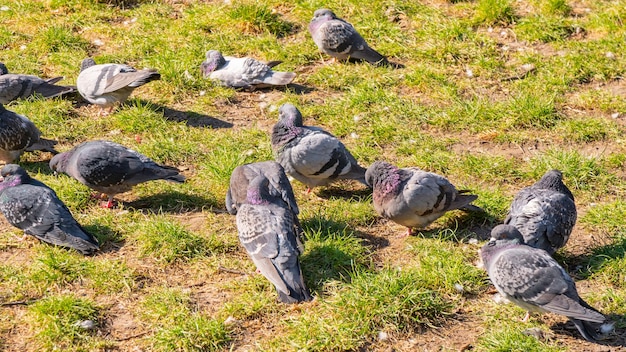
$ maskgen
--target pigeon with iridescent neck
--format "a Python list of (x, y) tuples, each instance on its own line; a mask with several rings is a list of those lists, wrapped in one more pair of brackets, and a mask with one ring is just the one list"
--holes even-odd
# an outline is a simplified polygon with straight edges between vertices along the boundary
[(280, 61), (274, 61), (267, 64), (249, 57), (239, 58), (228, 56), (223, 56), (218, 50), (211, 50), (206, 53), (206, 59), (201, 65), (201, 70), (204, 76), (218, 81), (224, 86), (235, 88), (247, 88), (251, 89), (272, 87), (273, 86), (284, 86), (292, 82), (296, 75), (294, 72), (287, 72), (273, 71), (272, 67), (280, 63)]
[(37, 127), (26, 117), (6, 109), (0, 103), (0, 159), (6, 163), (10, 163), (18, 159), (25, 150), (30, 152), (38, 150), (50, 152), (54, 154), (59, 153), (53, 148), (57, 143), (57, 141), (41, 138), (41, 133)]
[(577, 219), (577, 213), (573, 195), (562, 180), (562, 173), (557, 170), (550, 170), (541, 179), (534, 184), (521, 190), (515, 197), (510, 207), (509, 213), (504, 222), (517, 228), (522, 234), (527, 245), (545, 250), (550, 254), (563, 247), (567, 242)]
[(21, 99), (25, 99), (31, 96), (39, 95), (45, 98), (55, 97), (74, 92), (77, 87), (56, 85), (55, 83), (63, 79), (63, 77), (56, 77), (47, 79), (43, 79), (33, 75), (19, 74), (10, 73), (4, 63), (0, 62), (0, 104), (7, 104), (14, 100)]
[(352, 25), (344, 20), (337, 17), (330, 9), (319, 9), (314, 12), (314, 16), (309, 25), (309, 30), (315, 43), (321, 51), (336, 59), (341, 60), (353, 59), (364, 60), (376, 66), (383, 65), (389, 65), (388, 60), (382, 55), (370, 47)]
[(464, 194), (469, 191), (458, 191), (455, 186), (442, 176), (415, 168), (399, 168), (389, 163), (382, 161), (377, 161), (368, 168), (365, 175), (366, 181), (373, 189), (373, 205), (378, 214), (399, 224), (407, 227), (407, 235), (411, 234), (411, 228), (424, 228), (448, 211), (457, 209), (475, 211), (483, 211), (471, 203), (479, 197), (471, 194)]
[(270, 181), (262, 175), (258, 175), (250, 182), (246, 194), (246, 202), (242, 204), (237, 211), (236, 220), (240, 241), (261, 273), (275, 286), (280, 301), (286, 303), (294, 303), (311, 300), (312, 298), (305, 284), (298, 257), (302, 254), (303, 248), (296, 229), (297, 218), (284, 200), (280, 197), (270, 194)]
[(489, 277), (496, 288), (505, 298), (528, 311), (523, 321), (527, 320), (532, 312), (550, 312), (566, 316), (573, 323), (584, 338), (589, 341), (597, 341), (613, 330), (613, 326), (604, 315), (592, 307), (579, 296), (574, 282), (564, 269), (544, 250), (535, 248), (525, 245), (522, 234), (514, 227), (510, 225), (498, 225), (491, 231), (491, 241), (481, 248), (481, 256)]
[(326, 185), (341, 179), (353, 179), (365, 184), (365, 168), (361, 167), (341, 141), (331, 134), (318, 127), (305, 126), (300, 111), (293, 105), (288, 103), (279, 107), (279, 120), (273, 127), (271, 142), (276, 161), (282, 165), (286, 173), (306, 185), (308, 193), (313, 187)]
[(0, 171), (3, 180), (0, 184), (0, 210), (10, 224), (37, 238), (41, 241), (60, 246), (72, 248), (85, 255), (91, 255), (100, 248), (95, 237), (86, 231), (79, 225), (63, 202), (59, 199), (54, 191), (41, 182), (30, 177), (24, 169), (14, 164), (7, 164)]

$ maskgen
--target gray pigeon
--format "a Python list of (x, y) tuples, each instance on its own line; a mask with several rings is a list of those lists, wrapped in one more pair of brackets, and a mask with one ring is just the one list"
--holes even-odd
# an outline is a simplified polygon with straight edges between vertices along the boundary
[(309, 25), (309, 30), (315, 43), (321, 51), (339, 60), (355, 59), (364, 60), (374, 65), (389, 65), (387, 59), (375, 50), (369, 47), (363, 38), (355, 29), (351, 24), (342, 19), (337, 17), (331, 10), (325, 9), (319, 9), (314, 12), (314, 16)]
[(99, 249), (98, 242), (95, 237), (87, 232), (79, 225), (63, 202), (59, 199), (54, 191), (41, 182), (31, 178), (25, 170), (16, 164), (7, 164), (0, 171), (3, 180), (0, 184), (0, 210), (10, 224), (37, 238), (41, 241), (60, 246), (72, 248), (85, 255), (90, 255)]
[(271, 143), (275, 158), (283, 167), (286, 173), (304, 184), (308, 187), (307, 192), (316, 186), (327, 185), (339, 179), (353, 179), (365, 184), (365, 168), (361, 167), (339, 139), (320, 128), (304, 126), (302, 116), (299, 110), (293, 104), (284, 104), (279, 109), (279, 120), (273, 127)]
[(458, 209), (476, 211), (482, 211), (477, 207), (469, 204), (477, 199), (477, 195), (466, 195), (467, 191), (458, 191), (447, 179), (442, 176), (415, 168), (399, 168), (389, 163), (382, 161), (377, 161), (368, 168), (365, 175), (366, 181), (373, 189), (373, 205), (378, 214), (408, 228), (406, 235), (410, 235), (413, 227), (422, 228), (427, 226), (448, 211)]
[(226, 197), (226, 206), (228, 211), (231, 215), (235, 215), (242, 204), (246, 203), (248, 185), (258, 176), (265, 176), (269, 181), (269, 192), (273, 197), (277, 197), (282, 199), (297, 218), (299, 211), (291, 185), (281, 165), (274, 161), (265, 161), (241, 165), (235, 168), (231, 175), (229, 188)]
[(481, 248), (481, 256), (490, 279), (501, 295), (529, 312), (523, 320), (527, 320), (531, 311), (548, 312), (564, 315), (570, 319), (586, 340), (591, 341), (597, 340), (612, 330), (613, 325), (607, 322), (607, 318), (579, 297), (573, 280), (565, 271), (546, 251), (528, 246), (524, 244), (522, 234), (514, 227), (510, 225), (498, 225), (491, 232), (492, 239)]
[(163, 180), (181, 183), (185, 182), (185, 177), (179, 174), (179, 170), (173, 167), (160, 165), (143, 155), (122, 145), (108, 141), (89, 141), (81, 144), (66, 152), (54, 156), (50, 161), (50, 167), (53, 171), (66, 173), (92, 189), (108, 195), (108, 201), (105, 206), (109, 208), (113, 206), (113, 198), (116, 194), (128, 191), (137, 184), (154, 180)]
[(80, 73), (77, 79), (77, 88), (79, 92), (88, 102), (98, 105), (103, 109), (107, 107), (110, 114), (116, 104), (125, 102), (134, 89), (154, 80), (159, 80), (161, 76), (155, 69), (147, 69), (137, 70), (130, 66), (122, 64), (102, 64), (96, 65), (95, 61), (91, 58), (82, 60)]
[(217, 80), (224, 86), (235, 88), (264, 88), (274, 86), (283, 86), (292, 82), (296, 75), (294, 72), (285, 72), (273, 71), (272, 67), (280, 63), (280, 61), (274, 61), (267, 64), (248, 57), (243, 58), (239, 58), (228, 56), (224, 57), (218, 50), (211, 50), (206, 53), (206, 59), (201, 65), (201, 70), (205, 78), (208, 77)]
[(0, 104), (7, 104), (13, 100), (24, 99), (37, 94), (47, 98), (58, 96), (75, 91), (75, 87), (55, 85), (55, 83), (63, 79), (63, 77), (57, 77), (44, 80), (36, 76), (21, 74), (10, 74), (4, 63), (0, 62)]
[(545, 250), (551, 254), (566, 244), (577, 219), (577, 213), (573, 195), (562, 181), (562, 173), (557, 170), (550, 170), (540, 180), (533, 185), (522, 189), (515, 197), (511, 205), (509, 213), (504, 222), (517, 228), (522, 234), (527, 245)]
[(6, 163), (10, 163), (18, 159), (24, 151), (33, 151), (37, 150), (46, 151), (56, 154), (58, 153), (53, 147), (58, 143), (55, 141), (41, 138), (41, 133), (37, 128), (27, 117), (5, 109), (0, 103), (0, 159)]
[(270, 195), (270, 181), (264, 175), (259, 175), (248, 185), (246, 201), (237, 211), (236, 220), (240, 241), (261, 273), (276, 287), (280, 301), (286, 303), (294, 303), (311, 300), (312, 298), (305, 284), (298, 257), (302, 252), (302, 246), (299, 240), (296, 225), (297, 218), (286, 202), (279, 197)]

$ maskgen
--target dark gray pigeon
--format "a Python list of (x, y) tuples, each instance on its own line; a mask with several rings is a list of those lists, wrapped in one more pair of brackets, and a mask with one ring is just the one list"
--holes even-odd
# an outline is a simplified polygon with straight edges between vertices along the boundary
[(570, 319), (586, 340), (591, 341), (598, 340), (613, 329), (613, 325), (607, 322), (607, 318), (579, 297), (574, 282), (561, 266), (544, 250), (531, 247), (524, 244), (522, 234), (514, 227), (510, 225), (498, 225), (491, 232), (492, 239), (481, 248), (481, 257), (490, 279), (501, 295), (529, 312), (524, 320), (528, 319), (530, 312), (549, 312), (564, 315)]
[(58, 153), (53, 147), (58, 143), (55, 141), (41, 138), (41, 133), (37, 127), (26, 117), (6, 109), (0, 103), (0, 159), (6, 163), (10, 163), (18, 159), (24, 151), (33, 151), (38, 150), (50, 152), (54, 154)]
[(274, 161), (265, 161), (241, 165), (235, 168), (231, 175), (229, 188), (226, 197), (226, 205), (228, 212), (232, 215), (236, 215), (237, 211), (242, 204), (246, 203), (248, 185), (258, 176), (265, 176), (269, 181), (269, 192), (271, 196), (281, 198), (297, 218), (299, 211), (295, 198), (292, 187), (281, 165)]
[(286, 173), (304, 184), (308, 187), (307, 193), (314, 187), (329, 184), (340, 179), (353, 179), (365, 184), (365, 168), (361, 167), (339, 139), (320, 128), (316, 127), (304, 126), (301, 113), (294, 105), (286, 103), (279, 108), (279, 121), (274, 125), (271, 140), (272, 147), (276, 161), (282, 165)]
[(154, 69), (147, 69), (137, 70), (129, 65), (111, 63), (96, 65), (95, 61), (91, 58), (82, 60), (80, 73), (77, 79), (77, 88), (79, 92), (88, 102), (98, 105), (103, 109), (108, 108), (107, 113), (110, 113), (116, 104), (120, 104), (127, 100), (133, 90), (149, 82), (160, 79), (160, 74)]
[(10, 74), (4, 63), (0, 62), (0, 104), (7, 104), (14, 100), (27, 98), (33, 95), (40, 95), (45, 98), (49, 98), (65, 94), (74, 92), (76, 88), (71, 86), (65, 86), (55, 85), (55, 83), (63, 79), (63, 77), (58, 77), (47, 79), (42, 79), (36, 76), (21, 74)]
[(276, 287), (280, 301), (286, 303), (294, 303), (311, 300), (312, 298), (305, 284), (298, 258), (302, 251), (302, 247), (296, 229), (297, 218), (287, 203), (279, 197), (270, 194), (270, 181), (264, 175), (259, 175), (248, 185), (246, 202), (241, 204), (236, 216), (236, 220), (240, 241), (261, 273)]
[(280, 63), (280, 61), (275, 61), (268, 64), (247, 57), (243, 58), (239, 58), (228, 56), (224, 57), (218, 50), (211, 50), (206, 53), (206, 59), (201, 65), (201, 70), (205, 78), (208, 77), (217, 80), (224, 86), (235, 88), (264, 88), (274, 86), (283, 86), (292, 82), (296, 75), (294, 72), (285, 72), (273, 71), (272, 67)]
[(68, 151), (54, 156), (50, 162), (50, 167), (53, 171), (66, 173), (92, 189), (108, 195), (108, 201), (105, 206), (109, 208), (113, 206), (113, 199), (116, 194), (128, 191), (137, 184), (154, 180), (163, 180), (181, 183), (185, 182), (185, 177), (179, 174), (179, 170), (173, 167), (160, 165), (143, 155), (122, 145), (108, 141), (89, 141), (81, 144)]
[(411, 235), (411, 228), (424, 228), (448, 211), (457, 209), (475, 211), (483, 211), (470, 203), (477, 199), (478, 195), (464, 194), (469, 191), (459, 191), (447, 179), (442, 176), (415, 168), (399, 168), (389, 163), (382, 161), (376, 161), (367, 170), (365, 176), (367, 182), (373, 189), (373, 205), (378, 214), (408, 228), (407, 235)]
[(85, 255), (90, 255), (99, 249), (98, 242), (95, 237), (87, 232), (79, 225), (63, 202), (59, 199), (54, 191), (41, 182), (31, 178), (25, 170), (16, 164), (7, 164), (0, 171), (3, 180), (0, 184), (0, 210), (10, 224), (37, 238), (41, 241), (60, 246), (72, 248)]
[(577, 219), (577, 213), (573, 195), (563, 182), (561, 172), (557, 170), (550, 170), (538, 182), (521, 190), (515, 197), (511, 205), (509, 213), (504, 222), (517, 228), (522, 234), (527, 245), (545, 250), (551, 254), (566, 244)]
[(321, 51), (336, 59), (341, 60), (353, 59), (364, 60), (374, 65), (389, 65), (387, 59), (375, 50), (369, 47), (363, 38), (355, 29), (351, 24), (342, 19), (337, 17), (331, 10), (325, 9), (319, 9), (314, 12), (314, 16), (309, 25), (309, 30), (315, 43)]

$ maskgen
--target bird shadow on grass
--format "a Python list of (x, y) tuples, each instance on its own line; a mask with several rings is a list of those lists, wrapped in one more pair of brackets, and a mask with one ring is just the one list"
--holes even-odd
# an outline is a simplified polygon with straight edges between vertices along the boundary
[(184, 122), (191, 127), (206, 127), (215, 129), (224, 128), (232, 128), (233, 124), (208, 115), (203, 114), (192, 111), (184, 111), (171, 108), (166, 106), (142, 99), (135, 98), (127, 101), (123, 106), (126, 104), (139, 104), (144, 105), (156, 112), (162, 113), (166, 120), (177, 122)]
[(389, 245), (389, 241), (385, 238), (375, 236), (355, 230), (345, 223), (336, 221), (320, 216), (315, 216), (300, 222), (306, 234), (304, 244), (307, 249), (300, 259), (304, 276), (308, 287), (319, 295), (323, 294), (325, 286), (332, 281), (338, 281), (347, 283), (351, 282), (354, 273), (372, 267), (372, 262), (369, 253), (375, 250)]
[(206, 198), (194, 195), (187, 194), (175, 191), (169, 191), (144, 197), (134, 201), (123, 203), (124, 207), (127, 207), (146, 212), (157, 214), (165, 212), (170, 213), (182, 213), (201, 210), (205, 208), (215, 208), (218, 204), (215, 198)]
[(98, 253), (106, 253), (117, 252), (125, 243), (125, 241), (119, 232), (113, 231), (110, 227), (98, 224), (93, 225), (81, 225), (85, 230), (95, 236), (100, 246), (100, 250), (94, 255), (98, 255)]
[(372, 190), (368, 188), (352, 189), (348, 189), (331, 186), (322, 189), (315, 194), (322, 199), (342, 199), (358, 201), (368, 201), (368, 199), (371, 199), (372, 194)]
[(466, 242), (470, 239), (476, 239), (482, 241), (489, 240), (492, 228), (502, 221), (494, 217), (488, 213), (484, 212), (469, 212), (459, 211), (459, 215), (449, 218), (445, 222), (440, 220), (435, 222), (435, 225), (430, 225), (427, 229), (421, 230), (414, 230), (414, 233), (425, 238), (432, 238), (452, 241), (455, 242)]
[(571, 274), (582, 279), (587, 278), (597, 272), (609, 261), (626, 257), (626, 238), (615, 238), (611, 244), (598, 246), (589, 249), (589, 252), (577, 255), (565, 255), (561, 252), (555, 253), (555, 259), (561, 263), (565, 263), (564, 267), (567, 269), (571, 268), (574, 272)]
[[(49, 159), (44, 161), (30, 162), (29, 161), (21, 162), (19, 163), (21, 167), (27, 171), (33, 177), (38, 174), (53, 175), (54, 173), (49, 166)], [(50, 153), (45, 153), (50, 155)]]

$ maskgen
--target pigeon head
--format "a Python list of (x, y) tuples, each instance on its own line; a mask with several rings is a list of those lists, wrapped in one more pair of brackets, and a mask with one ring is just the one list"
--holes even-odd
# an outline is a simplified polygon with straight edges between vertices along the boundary
[(7, 68), (5, 64), (2, 62), (0, 62), (0, 75), (8, 74), (9, 73)]
[(67, 163), (71, 155), (72, 154), (68, 152), (64, 152), (53, 156), (49, 163), (49, 165), (50, 169), (56, 173), (57, 172), (65, 172), (67, 165)]
[(501, 241), (516, 241), (521, 244), (523, 244), (524, 240), (523, 236), (519, 230), (515, 227), (511, 225), (502, 224), (493, 228), (491, 232), (491, 238), (490, 242)]
[(319, 9), (314, 12), (314, 16), (311, 22), (316, 21), (325, 21), (335, 19), (337, 19), (337, 17), (331, 10), (322, 8), (323, 9)]
[(92, 66), (95, 66), (96, 64), (95, 60), (92, 58), (87, 58), (82, 60), (80, 68), (80, 72)]
[(570, 199), (574, 200), (573, 194), (571, 192), (563, 182), (562, 179), (562, 175), (561, 171), (557, 170), (551, 170), (546, 172), (543, 176), (535, 185), (540, 188), (553, 190), (562, 193), (566, 194)]
[[(6, 164), (0, 171), (0, 176), (2, 176), (3, 184), (9, 186), (14, 186), (22, 183), (26, 183), (26, 181), (30, 179), (30, 177), (27, 172), (23, 168), (18, 165), (14, 164)], [(1, 188), (7, 188), (6, 187)]]
[(226, 61), (220, 52), (216, 50), (209, 50), (206, 54), (206, 60), (202, 63), (200, 67), (204, 77), (208, 76), (214, 71), (226, 63)]
[(271, 139), (271, 144), (273, 148), (277, 149), (293, 139), (301, 133), (301, 128), (303, 124), (302, 116), (299, 110), (292, 104), (286, 103), (279, 108), (279, 120), (273, 127)]
[(257, 205), (262, 204), (268, 203), (269, 191), (269, 181), (266, 177), (262, 175), (257, 175), (250, 183), (247, 189), (246, 200), (249, 204)]
[(400, 176), (397, 167), (389, 163), (382, 161), (377, 161), (370, 165), (365, 174), (365, 180), (368, 186), (375, 189), (379, 189), (384, 194), (385, 194), (396, 188), (400, 182)]

